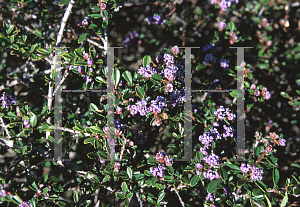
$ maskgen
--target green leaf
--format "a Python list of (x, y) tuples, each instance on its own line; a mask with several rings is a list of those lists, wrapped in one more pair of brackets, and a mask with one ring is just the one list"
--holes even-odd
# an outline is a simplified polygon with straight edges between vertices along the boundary
[(215, 192), (220, 184), (221, 179), (215, 179), (217, 180), (213, 180), (209, 185), (207, 191), (208, 193), (212, 193)]
[(102, 77), (98, 76), (97, 78), (96, 76), (96, 81), (100, 83), (106, 83), (106, 82)]
[(280, 92), (280, 95), (284, 97), (285, 98), (289, 98), (290, 96), (285, 92)]
[(285, 195), (281, 204), (280, 207), (285, 207), (287, 203), (288, 199), (288, 195), (286, 190)]
[(165, 192), (160, 192), (158, 196), (157, 204), (158, 203), (160, 203), (164, 198), (166, 194)]
[(6, 32), (8, 36), (12, 31), (15, 25), (11, 25), (7, 28)]
[(263, 195), (263, 191), (260, 189), (259, 188), (255, 188), (252, 192), (253, 196), (256, 196)]
[(90, 128), (93, 133), (96, 134), (100, 134), (104, 131), (100, 130), (102, 129), (96, 126), (91, 126)]
[(224, 182), (227, 180), (228, 176), (228, 174), (225, 168), (221, 166), (220, 171), (220, 175)]
[(144, 56), (144, 58), (142, 59), (143, 65), (143, 67), (147, 67), (145, 66), (150, 65), (151, 61), (151, 57), (148, 55)]
[(61, 0), (58, 5), (60, 6), (63, 5), (67, 5), (70, 1), (71, 0)]
[(116, 87), (117, 87), (119, 83), (120, 79), (120, 70), (117, 68), (115, 68), (114, 73), (115, 88)]
[(93, 112), (95, 112), (99, 110), (97, 106), (93, 103), (90, 103), (90, 107)]
[(268, 207), (272, 207), (271, 203), (269, 199), (266, 195), (265, 193), (264, 195), (267, 201), (268, 205)]
[(41, 31), (35, 30), (34, 32), (37, 36), (42, 37), (42, 35)]
[(84, 141), (84, 144), (87, 144), (93, 142), (95, 139), (95, 137), (88, 137), (90, 138), (86, 138)]
[(161, 79), (161, 75), (157, 74), (153, 74), (151, 77), (152, 80), (159, 81), (160, 82), (162, 78)]
[(17, 195), (14, 195), (13, 198), (18, 204), (21, 204), (22, 203), (22, 199)]
[(155, 204), (155, 202), (151, 197), (147, 197), (147, 199), (150, 203)]
[[(74, 50), (75, 55), (78, 57), (84, 58), (83, 57), (81, 50), (78, 48)], [(86, 63), (86, 61), (83, 62)]]
[(193, 186), (197, 185), (198, 181), (199, 183), (200, 177), (198, 175), (194, 175), (191, 180), (190, 185), (190, 187), (195, 187)]
[(98, 13), (93, 13), (95, 14), (91, 14), (87, 16), (94, 18), (95, 19), (102, 18), (102, 16)]
[(131, 85), (133, 84), (132, 79), (132, 75), (130, 71), (125, 71), (122, 75), (127, 82)]
[(125, 197), (126, 196), (122, 193), (120, 193), (116, 192), (115, 195), (118, 199), (124, 199)]
[(14, 45), (12, 46), (14, 50), (18, 50), (19, 48), (20, 47), (16, 44), (12, 44)]
[(230, 31), (236, 30), (235, 29), (235, 25), (232, 21), (228, 23), (228, 24)]
[(273, 171), (273, 179), (274, 185), (277, 185), (278, 182), (280, 177), (279, 172), (280, 171), (276, 168), (274, 168)]
[(78, 43), (80, 43), (84, 41), (87, 36), (87, 33), (83, 33), (78, 39)]
[[(42, 54), (48, 54), (51, 53), (47, 50), (42, 48), (38, 48), (37, 51)], [(34, 45), (31, 47), (32, 48)]]
[(126, 193), (128, 192), (128, 187), (126, 183), (124, 182), (122, 182), (122, 186), (121, 187), (123, 192)]
[(37, 123), (37, 116), (32, 112), (30, 112), (31, 117), (30, 118), (30, 123), (31, 127), (35, 127)]
[(130, 179), (132, 179), (132, 169), (129, 167), (127, 167), (127, 174)]
[(75, 190), (73, 190), (73, 199), (75, 203), (78, 203), (79, 199), (78, 192)]
[(144, 89), (142, 87), (138, 86), (136, 87), (136, 91), (137, 95), (141, 98), (144, 98), (145, 94)]

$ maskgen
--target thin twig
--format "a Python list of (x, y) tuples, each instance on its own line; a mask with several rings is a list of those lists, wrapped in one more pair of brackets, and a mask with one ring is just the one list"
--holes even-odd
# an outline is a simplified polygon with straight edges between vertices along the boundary
[(66, 70), (64, 75), (63, 76), (63, 77), (59, 84), (55, 89), (55, 93), (54, 91), (53, 96), (54, 97), (57, 90), (59, 90), (59, 89), (67, 77), (69, 73), (68, 70)]
[(140, 207), (143, 207), (143, 204), (141, 199), (137, 191), (136, 192), (136, 196), (140, 205)]
[(105, 49), (105, 48), (96, 42), (92, 40), (89, 38), (87, 38), (87, 41), (92, 44), (96, 46), (101, 49)]
[[(62, 21), (61, 25), (60, 30), (57, 37), (56, 46), (59, 46), (61, 42), (64, 29), (69, 16), (73, 6), (75, 2), (73, 1), (75, 0), (71, 0), (69, 3), (63, 18)], [(53, 87), (51, 87), (52, 83), (52, 81), (49, 82), (48, 97), (48, 108), (50, 112), (52, 110), (53, 94)], [(52, 65), (51, 70), (54, 70), (54, 63), (58, 61), (57, 60), (58, 56), (54, 56)], [(46, 131), (46, 138), (48, 141), (48, 137), (50, 136), (50, 131)], [(51, 118), (50, 116), (47, 120), (47, 122), (50, 126), (51, 124)], [(51, 79), (55, 78), (54, 77), (53, 78), (50, 72)]]
[(177, 189), (175, 187), (171, 189), (171, 191), (175, 191), (175, 192), (177, 195), (182, 206), (183, 207), (185, 207), (185, 205)]
[(107, 31), (105, 28), (104, 33), (104, 39), (105, 37), (104, 46), (104, 51), (105, 49), (104, 55), (108, 54), (107, 53), (108, 45), (108, 40)]
[(9, 125), (5, 125), (4, 121), (2, 117), (0, 117), (1, 126), (4, 128), (8, 137), (8, 138), (12, 138), (11, 137), (10, 133), (8, 129)]

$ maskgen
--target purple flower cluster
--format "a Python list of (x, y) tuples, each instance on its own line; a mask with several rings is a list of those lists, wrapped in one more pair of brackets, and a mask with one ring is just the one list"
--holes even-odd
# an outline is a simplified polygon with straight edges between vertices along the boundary
[(84, 19), (80, 22), (81, 21), (77, 19), (76, 18), (75, 23), (77, 26), (82, 26), (84, 29), (87, 25), (88, 27), (89, 22), (88, 21), (89, 18), (88, 17), (84, 17), (86, 18)]
[[(220, 5), (222, 11), (226, 11), (227, 9), (231, 7), (232, 3), (232, 2), (236, 1), (234, 2), (238, 3), (238, 0), (221, 0), (219, 4), (219, 7)], [(211, 4), (218, 4), (218, 1), (216, 0), (211, 0)]]
[(119, 172), (121, 164), (119, 162), (115, 162), (114, 167), (114, 172)]
[(210, 201), (213, 202), (215, 198), (215, 197), (212, 193), (208, 193), (205, 199)]
[(221, 58), (220, 62), (220, 66), (225, 69), (226, 68), (230, 67), (229, 66), (229, 61), (222, 58)]
[(167, 83), (165, 86), (165, 92), (172, 92), (173, 91), (173, 87), (172, 83)]
[(278, 142), (280, 146), (285, 146), (286, 140), (284, 139), (280, 139)]
[(4, 93), (3, 93), (0, 99), (2, 102), (2, 106), (8, 108), (9, 108), (11, 104), (17, 104), (17, 103), (16, 99), (13, 99), (11, 95), (7, 95)]
[(24, 123), (25, 128), (30, 128), (31, 125), (30, 124), (29, 120), (23, 120), (23, 125)]
[(166, 64), (168, 66), (174, 63), (174, 59), (173, 55), (169, 54), (164, 54), (164, 61)]
[(250, 174), (250, 178), (252, 182), (258, 180), (262, 180), (262, 176), (264, 172), (263, 171), (262, 169), (258, 168), (255, 166), (253, 166)]
[(145, 19), (149, 25), (152, 24), (156, 24), (156, 25), (160, 24), (162, 25), (166, 23), (166, 19), (164, 19), (162, 20), (161, 16), (157, 15), (159, 14), (154, 14), (154, 16), (150, 17), (148, 17)]
[(139, 33), (138, 33), (135, 31), (134, 31), (131, 33), (130, 34), (128, 38), (127, 36), (123, 42), (125, 48), (128, 48), (131, 44), (131, 40), (130, 39), (134, 40), (132, 39), (139, 37)]
[(155, 159), (159, 162), (160, 162), (159, 166), (154, 168), (155, 169), (151, 168), (150, 167), (150, 172), (154, 175), (152, 176), (156, 176), (156, 175), (162, 178), (163, 176), (163, 170), (165, 170), (165, 169), (164, 165), (168, 166), (172, 166), (173, 162), (173, 159), (168, 156), (169, 155), (163, 152), (160, 153), (157, 153), (155, 157)]
[(203, 158), (203, 159), (206, 163), (212, 167), (216, 166), (218, 163), (220, 159), (220, 157), (212, 152), (212, 153), (211, 155), (207, 155), (204, 157)]
[(245, 173), (248, 173), (252, 166), (249, 164), (246, 165), (245, 163), (242, 163), (240, 167), (240, 169), (243, 173), (247, 174)]
[(213, 113), (218, 116), (216, 117), (221, 120), (225, 119), (226, 115), (228, 120), (234, 120), (232, 119), (236, 117), (236, 115), (232, 113), (229, 112), (231, 111), (227, 108), (224, 108), (222, 105)]
[(140, 101), (135, 105), (128, 105), (127, 110), (129, 110), (131, 114), (131, 115), (135, 115), (139, 112), (141, 116), (145, 116), (148, 112), (157, 113), (161, 113), (163, 107), (166, 107), (167, 105), (164, 97), (160, 96), (157, 96), (156, 100), (151, 100), (151, 104), (149, 108), (147, 106), (147, 100), (145, 99), (143, 99)]
[[(121, 136), (119, 135), (123, 134), (124, 130), (128, 127), (122, 123), (121, 123), (120, 119), (115, 119), (114, 121), (115, 129), (115, 133), (117, 136)], [(108, 131), (108, 127), (106, 125), (103, 129), (103, 130), (105, 134), (106, 135)]]
[(168, 80), (172, 82), (175, 81), (177, 70), (178, 72), (178, 68), (176, 66), (172, 65), (168, 65), (166, 69), (164, 71), (164, 77), (168, 79)]
[(160, 166), (153, 168), (155, 169), (151, 168), (150, 167), (150, 172), (154, 175), (152, 176), (156, 176), (156, 175), (162, 178), (163, 176), (163, 170), (165, 170), (165, 167), (161, 166), (163, 165), (158, 165)]
[(215, 63), (216, 59), (212, 53), (208, 54), (205, 56), (204, 66), (205, 65), (210, 65), (214, 63)]
[(211, 169), (208, 170), (203, 172), (203, 176), (208, 179), (212, 180), (220, 178), (220, 176), (218, 172), (217, 171), (209, 170)]
[(242, 163), (242, 165), (240, 167), (241, 171), (246, 174), (246, 173), (250, 172), (250, 178), (252, 182), (258, 180), (262, 180), (262, 176), (264, 172), (263, 171), (262, 169), (255, 167), (257, 166), (252, 166), (249, 164)]
[(179, 49), (177, 45), (173, 47), (172, 46), (171, 52), (172, 50), (173, 55), (177, 55), (179, 53)]
[[(250, 90), (255, 90), (254, 93), (255, 96), (265, 96), (263, 97), (267, 100), (270, 99), (271, 95), (269, 91), (268, 92), (266, 87), (264, 87), (260, 90), (263, 90), (260, 92), (258, 88), (255, 84), (253, 84), (250, 86)], [(256, 97), (253, 97), (255, 102), (256, 101), (257, 101)]]
[(22, 201), (22, 203), (17, 207), (31, 207), (31, 205), (29, 201)]
[(137, 73), (146, 78), (150, 78), (152, 75), (157, 74), (157, 70), (153, 68), (149, 65), (145, 66), (147, 67), (142, 67), (142, 66), (138, 69)]
[(218, 27), (220, 32), (224, 29), (226, 29), (224, 28), (228, 25), (223, 21), (221, 21), (218, 23)]
[(172, 106), (175, 107), (177, 104), (182, 103), (185, 101), (185, 90), (178, 91), (180, 90), (176, 89), (171, 95), (169, 101)]
[(0, 198), (3, 197), (5, 197), (7, 195), (6, 190), (2, 189), (0, 191)]

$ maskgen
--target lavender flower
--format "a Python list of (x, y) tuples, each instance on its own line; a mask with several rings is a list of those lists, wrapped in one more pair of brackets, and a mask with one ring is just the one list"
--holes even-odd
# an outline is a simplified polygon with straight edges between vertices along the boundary
[(229, 67), (229, 61), (222, 58), (220, 61), (220, 66), (224, 68), (224, 69)]
[(208, 179), (212, 180), (216, 179), (216, 175), (218, 175), (216, 173), (218, 172), (213, 171), (209, 169), (209, 170), (203, 172), (203, 176)]
[(173, 55), (169, 54), (164, 54), (164, 62), (165, 62), (167, 66), (174, 63), (174, 59)]
[(155, 169), (151, 168), (150, 167), (150, 172), (154, 175), (152, 176), (156, 176), (156, 175), (160, 177), (163, 177), (163, 170), (165, 170), (165, 169), (162, 165), (158, 165), (160, 166), (153, 168)]
[(242, 163), (240, 167), (240, 170), (244, 173), (248, 173), (252, 166), (249, 164), (247, 164), (247, 167), (245, 163)]
[(172, 50), (171, 48), (173, 55), (177, 55), (179, 53), (179, 49), (178, 46), (174, 46), (173, 48), (172, 46)]
[(203, 167), (204, 166), (200, 163), (197, 163), (196, 166), (198, 169), (202, 169)]
[(3, 93), (0, 99), (2, 102), (2, 106), (6, 108), (9, 108), (11, 104), (17, 104), (17, 103), (16, 99), (13, 99), (11, 95), (7, 95), (4, 93)]
[(285, 146), (286, 140), (284, 139), (280, 139), (278, 142), (280, 146)]
[(121, 164), (118, 162), (117, 161), (114, 165), (114, 170), (115, 172), (119, 172)]
[(157, 74), (157, 71), (154, 69), (149, 65), (145, 66), (147, 67), (142, 67), (142, 66), (138, 69), (137, 73), (146, 78), (150, 78), (153, 74)]
[(169, 84), (166, 84), (165, 88), (165, 92), (172, 92), (173, 91), (173, 87), (172, 83), (167, 83)]
[(87, 66), (90, 67), (92, 66), (93, 62), (91, 58), (88, 58), (87, 61)]
[(212, 193), (208, 193), (205, 199), (210, 201), (213, 202), (215, 198), (215, 197)]
[(80, 73), (84, 73), (83, 72), (85, 69), (85, 67), (83, 66), (79, 66), (78, 68), (78, 72)]
[(205, 56), (204, 66), (205, 65), (210, 65), (214, 63), (215, 63), (216, 58), (214, 57), (212, 53), (211, 53)]
[(226, 25), (227, 26), (225, 22), (223, 21), (222, 21), (218, 24), (219, 30), (219, 31), (223, 31), (221, 30), (225, 29)]
[(5, 197), (7, 195), (6, 190), (2, 189), (1, 191), (0, 189), (0, 198), (3, 197)]
[(213, 167), (218, 164), (218, 162), (220, 158), (220, 157), (212, 152), (212, 154), (210, 155), (206, 155), (203, 159), (206, 163)]
[(87, 82), (92, 82), (92, 78), (87, 76), (85, 76), (86, 83)]
[(85, 27), (86, 26), (88, 25), (88, 21), (89, 20), (85, 19), (81, 22), (81, 25)]
[(251, 173), (251, 177), (249, 178), (251, 178), (251, 182), (258, 180), (262, 180), (263, 170), (254, 166), (253, 165)]
[(163, 61), (163, 57), (160, 55), (159, 54), (156, 58), (156, 62), (159, 63)]
[(17, 207), (31, 207), (31, 205), (29, 201), (22, 201), (22, 203)]

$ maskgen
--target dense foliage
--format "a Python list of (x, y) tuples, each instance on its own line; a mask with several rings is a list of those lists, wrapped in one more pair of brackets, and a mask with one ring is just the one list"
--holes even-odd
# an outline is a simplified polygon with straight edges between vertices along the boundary
[[(0, 43), (1, 58), (0, 73), (1, 107), (0, 118), (2, 133), (0, 139), (1, 166), (0, 179), (0, 206), (211, 206), (298, 206), (300, 192), (299, 157), (299, 142), (300, 74), (299, 70), (300, 44), (299, 2), (276, 0), (235, 1), (231, 0), (189, 1), (182, 0), (157, 2), (113, 0), (94, 1), (86, 0), (64, 0), (60, 1), (42, 0), (14, 0), (0, 3), (1, 12)], [(245, 161), (234, 161), (237, 153), (237, 98), (242, 95), (237, 92), (238, 82), (237, 71), (244, 71), (245, 137)], [(114, 154), (110, 160), (108, 114), (110, 105), (107, 99), (108, 77), (108, 47), (115, 47), (113, 75), (114, 93)], [(184, 47), (192, 47), (192, 88), (185, 88), (186, 55)], [(62, 88), (62, 127), (55, 126), (55, 93)], [(186, 118), (192, 120), (192, 143), (184, 143)], [(237, 49), (229, 47), (253, 47), (245, 50), (245, 62), (237, 66)], [(183, 157), (185, 144), (192, 144), (192, 161), (177, 161)], [(62, 79), (56, 88), (54, 64), (58, 59), (61, 65)], [(61, 144), (65, 160), (52, 159), (55, 144)], [(187, 99), (191, 99), (192, 111), (186, 111), (185, 106)], [(58, 141), (53, 138), (58, 129), (62, 131), (62, 136)], [(185, 92), (193, 90), (190, 98)], [(226, 89), (231, 92), (215, 92)]]

